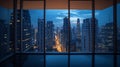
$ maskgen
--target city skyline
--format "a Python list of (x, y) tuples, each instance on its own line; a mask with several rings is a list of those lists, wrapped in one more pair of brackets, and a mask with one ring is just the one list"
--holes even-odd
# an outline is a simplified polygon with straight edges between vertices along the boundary
[[(58, 34), (56, 35), (55, 36), (55, 32), (58, 31), (54, 29), (57, 29), (55, 28), (55, 24), (53, 24), (53, 21), (46, 21), (45, 30), (45, 35), (46, 37), (45, 36), (46, 51), (54, 51), (54, 50), (54, 48), (52, 48), (57, 44), (58, 44), (56, 41), (58, 41), (59, 43), (59, 45), (58, 45), (55, 47), (59, 46), (61, 43), (62, 47), (61, 45), (60, 49), (65, 48), (63, 51), (65, 52), (68, 51), (69, 33), (69, 21), (68, 17), (65, 16), (63, 19), (61, 17), (62, 21), (62, 27), (63, 28), (59, 27), (61, 29), (58, 29), (62, 32), (56, 33)], [(81, 24), (81, 22), (79, 18), (76, 18), (78, 19), (74, 20), (78, 22), (74, 24), (77, 25), (73, 27), (75, 27), (75, 35), (76, 35), (74, 39), (72, 38), (73, 40), (70, 41), (75, 43), (73, 44), (71, 43), (69, 44), (73, 46), (71, 47), (73, 51), (74, 52), (78, 52), (76, 51), (80, 52), (82, 51), (84, 52), (83, 45), (84, 45), (88, 46), (87, 45), (83, 43), (84, 42), (90, 44), (88, 45), (89, 47), (88, 49), (88, 47), (85, 49), (85, 53), (86, 51), (89, 52), (91, 51), (91, 46), (89, 46), (90, 45), (93, 43), (91, 43), (92, 41), (92, 33), (91, 33), (92, 31), (93, 30), (92, 25), (92, 18), (86, 18), (82, 20), (87, 20), (82, 22), (82, 28), (81, 26), (80, 22)], [(24, 30), (32, 29), (32, 28), (34, 29), (31, 24), (31, 21), (32, 17), (30, 15), (30, 11), (28, 10), (23, 10), (23, 18), (24, 22), (23, 20), (23, 24), (22, 28), (23, 27), (22, 29), (25, 31), (22, 31), (22, 35), (26, 35), (30, 34), (30, 36), (25, 38), (25, 41), (23, 40), (25, 43), (22, 47), (22, 49), (25, 49), (23, 50), (27, 49), (28, 46), (29, 46), (30, 48), (31, 46), (34, 51), (34, 46), (37, 46), (39, 51), (43, 51), (43, 44), (44, 46), (43, 42), (44, 38), (43, 40), (43, 35), (41, 34), (44, 34), (44, 29), (42, 29), (44, 25), (44, 20), (42, 19), (37, 18), (39, 19), (37, 20), (38, 24), (38, 29), (37, 29), (38, 31), (36, 37), (37, 37), (36, 41), (37, 39), (37, 43), (36, 44), (32, 44), (32, 42), (32, 41), (30, 41), (31, 43), (27, 42), (27, 41), (30, 37), (30, 40), (31, 40), (32, 36), (34, 38), (33, 36), (35, 36), (35, 34), (31, 34), (32, 32), (31, 30), (27, 31)], [(17, 21), (17, 30), (20, 30), (20, 20), (18, 16)], [(12, 21), (12, 23), (10, 22), (10, 27), (12, 27), (11, 25), (13, 24), (13, 13), (11, 13), (11, 19), (10, 21)], [(19, 44), (20, 44), (20, 39), (21, 37), (19, 33), (17, 38), (19, 39), (17, 39), (18, 43)], [(97, 25), (94, 25), (98, 27), (99, 24), (98, 23), (99, 22), (96, 18), (97, 21)], [(82, 32), (84, 31), (80, 31), (81, 29), (87, 32), (84, 33)], [(112, 22), (110, 21), (106, 21), (108, 22), (104, 24), (106, 24)], [(18, 45), (17, 49), (19, 49), (20, 46), (18, 44), (17, 47)], [(19, 11), (21, 10), (18, 10), (18, 14), (16, 15), (19, 15)], [(13, 33), (12, 29), (9, 30)], [(56, 50), (57, 49), (59, 48), (56, 48), (55, 50), (55, 51), (59, 52)], [(89, 25), (84, 27), (83, 27), (84, 25)], [(70, 33), (71, 34), (74, 31), (71, 31)], [(85, 34), (86, 34), (89, 33), (91, 34), (86, 35)], [(56, 36), (58, 35), (60, 34), (59, 38), (58, 36)], [(85, 39), (89, 39), (85, 41), (84, 41)], [(84, 34), (86, 36), (84, 38)], [(24, 19), (28, 19), (26, 20), (24, 20)], [(98, 31), (97, 28), (96, 31)], [(112, 32), (112, 31), (113, 30), (109, 31)], [(17, 32), (20, 33), (20, 31)], [(12, 36), (12, 34), (10, 34), (11, 36)], [(69, 36), (73, 37), (71, 35)], [(61, 49), (60, 52), (62, 52)], [(86, 23), (88, 24), (83, 24)], [(78, 30), (79, 32), (76, 31)], [(81, 37), (82, 35), (82, 38), (79, 37)], [(107, 48), (109, 49), (108, 46)], [(107, 49), (102, 49), (105, 50)], [(101, 30), (100, 28), (99, 30)], [(11, 37), (9, 37), (11, 38), (13, 37)], [(78, 41), (77, 39), (78, 37)], [(57, 38), (58, 40), (56, 40)], [(36, 40), (32, 40), (34, 41)], [(107, 39), (106, 41), (108, 41)], [(82, 42), (80, 42), (81, 40)], [(23, 43), (22, 41), (21, 43)], [(56, 43), (55, 45), (55, 41)], [(102, 42), (101, 44), (103, 44)], [(30, 44), (28, 45), (26, 44)], [(29, 26), (26, 26), (27, 25)], [(87, 28), (87, 31), (86, 30)], [(77, 41), (74, 41), (75, 40)]]
[(120, 0), (89, 0), (35, 0), (0, 0), (0, 67), (120, 67), (120, 35)]
[[(61, 20), (65, 17), (68, 17), (68, 10), (64, 9), (47, 9), (46, 12), (46, 21), (53, 21), (53, 23), (54, 23), (56, 27), (58, 27), (62, 26), (63, 22), (63, 20)], [(101, 26), (105, 25), (105, 23), (109, 22), (107, 21), (112, 22), (113, 20), (113, 10), (112, 12), (113, 6), (111, 6), (103, 10), (95, 10), (95, 16), (98, 20), (99, 26)], [(70, 10), (70, 19), (72, 27), (75, 26), (76, 26), (77, 20), (79, 18), (81, 23), (83, 23), (83, 20), (87, 18), (92, 18), (92, 10)], [(37, 20), (38, 18), (43, 19), (44, 15), (43, 14), (43, 10), (28, 10), (30, 11), (31, 19), (32, 17), (31, 21), (35, 28), (36, 26), (37, 28)], [(116, 5), (118, 6), (118, 10), (117, 10), (118, 12), (120, 9), (120, 4)], [(118, 16), (120, 15), (119, 11), (117, 17)], [(118, 21), (119, 22), (120, 22), (119, 18)]]

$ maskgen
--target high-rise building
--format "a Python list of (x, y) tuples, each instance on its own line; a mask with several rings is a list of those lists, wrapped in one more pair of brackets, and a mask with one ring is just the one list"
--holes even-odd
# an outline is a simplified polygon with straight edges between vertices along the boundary
[(22, 13), (22, 23), (20, 20), (20, 10), (17, 10), (17, 17), (16, 26), (16, 30), (14, 30), (14, 27), (13, 22), (14, 24), (13, 19), (13, 13), (11, 14), (10, 23), (10, 44), (12, 49), (13, 47), (14, 43), (13, 45), (14, 41), (13, 37), (14, 35), (12, 34), (16, 32), (16, 36), (15, 36), (17, 40), (16, 41), (17, 44), (14, 46), (16, 46), (16, 50), (18, 51), (22, 50), (20, 51), (25, 51), (29, 50), (32, 45), (32, 41), (31, 26), (31, 19), (30, 14), (28, 10), (23, 10)]
[(9, 25), (7, 24), (5, 24), (5, 20), (0, 20), (0, 58), (9, 53), (10, 51), (9, 38)]
[(114, 48), (113, 47), (113, 23), (112, 22), (108, 23), (107, 23), (102, 27), (100, 32), (99, 33), (98, 39), (99, 37), (98, 41), (99, 39), (98, 44), (97, 47), (98, 45), (97, 49), (98, 48), (97, 52), (112, 52)]
[(77, 23), (76, 30), (76, 37), (77, 39), (81, 39), (80, 28), (80, 21), (81, 20), (77, 19)]
[(81, 20), (77, 19), (77, 23), (76, 30), (76, 51), (81, 51), (81, 35), (80, 32), (81, 34), (80, 29), (80, 21)]
[(35, 45), (35, 37), (34, 39), (35, 35), (35, 30), (32, 24), (31, 29), (31, 33), (32, 41), (32, 45)]
[(46, 31), (45, 35), (45, 39), (46, 51), (53, 51), (53, 47), (55, 44), (55, 40), (54, 27), (53, 21), (47, 21), (46, 26), (45, 32)]
[(38, 27), (37, 40), (37, 44), (36, 44), (38, 47), (39, 51), (44, 51), (44, 33), (45, 35), (44, 30), (44, 19), (38, 19)]
[(71, 35), (70, 48), (71, 53), (72, 52), (76, 52), (76, 27), (71, 27)]
[(38, 28), (34, 28), (34, 43), (36, 46), (38, 41), (37, 40), (38, 31)]
[(63, 41), (63, 47), (67, 48), (66, 49), (66, 51), (68, 51), (68, 47), (69, 43), (68, 44), (69, 40), (69, 21), (67, 17), (66, 16), (63, 20), (63, 31), (62, 32), (63, 38), (62, 43)]
[(60, 28), (58, 26), (56, 29), (56, 33), (58, 36), (59, 38), (60, 36)]
[[(99, 20), (95, 19), (95, 27), (93, 25), (93, 19), (92, 18), (88, 18), (83, 20), (82, 29), (82, 51), (85, 52), (91, 52), (92, 50), (92, 43), (93, 37), (92, 39), (93, 35), (92, 37), (93, 31), (95, 28), (95, 39), (96, 37), (97, 38), (98, 32), (98, 21)], [(96, 39), (96, 40), (97, 40), (97, 39)]]
[(66, 50), (64, 44), (64, 38), (63, 31), (63, 27), (60, 31), (60, 42), (64, 49), (63, 48), (64, 53)]
[(71, 28), (71, 40), (76, 40), (76, 27), (72, 27), (74, 28)]

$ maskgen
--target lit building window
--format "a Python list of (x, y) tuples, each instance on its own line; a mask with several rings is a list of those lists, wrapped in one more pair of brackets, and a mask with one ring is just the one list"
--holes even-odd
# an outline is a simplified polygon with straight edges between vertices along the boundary
[(17, 20), (17, 22), (20, 22), (20, 20)]
[(12, 23), (9, 24), (12, 25)]
[(24, 31), (27, 31), (29, 29), (24, 29)]

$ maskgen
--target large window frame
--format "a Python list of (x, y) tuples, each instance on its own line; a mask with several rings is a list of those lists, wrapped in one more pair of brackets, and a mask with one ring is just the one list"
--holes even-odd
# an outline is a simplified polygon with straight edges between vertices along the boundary
[[(113, 57), (114, 61), (114, 64), (113, 62), (114, 66), (115, 67), (117, 67), (117, 55), (120, 55), (120, 53), (117, 52), (117, 44), (118, 46), (117, 41), (117, 0), (112, 0), (113, 2), (113, 38), (114, 36), (113, 41), (114, 45), (113, 49), (114, 47), (114, 52), (112, 53), (95, 53), (95, 29), (92, 31), (93, 35), (93, 38), (92, 43), (93, 41), (92, 48), (92, 53), (71, 53), (70, 50), (70, 36), (69, 37), (69, 47), (68, 52), (64, 53), (54, 53), (50, 52), (52, 53), (47, 53), (45, 50), (45, 35), (44, 38), (44, 52), (42, 53), (33, 53), (35, 52), (31, 53), (24, 53), (21, 51), (21, 47), (20, 50), (20, 51), (18, 54), (15, 49), (16, 43), (16, 31), (15, 32), (16, 28), (16, 23), (17, 17), (16, 19), (17, 15), (16, 13), (17, 11), (17, 1), (19, 0), (13, 0), (14, 12), (13, 10), (14, 18), (14, 25), (13, 23), (14, 27), (14, 34), (15, 36), (13, 37), (14, 39), (14, 54), (17, 55), (15, 54), (20, 55), (44, 55), (44, 67), (46, 67), (46, 55), (68, 55), (68, 67), (70, 67), (70, 56), (73, 55), (91, 55), (92, 57), (92, 61), (91, 59), (92, 65), (92, 67), (95, 67), (95, 55), (113, 55), (114, 59)], [(92, 1), (91, 5), (92, 4), (91, 8), (92, 6), (92, 16), (94, 25), (93, 26), (95, 27), (95, 0), (91, 0), (91, 3)], [(41, 0), (39, 1), (44, 1), (44, 29), (45, 29), (46, 15), (46, 0)], [(22, 18), (21, 20), (22, 16), (23, 4), (23, 0), (20, 0), (20, 18), (21, 24), (22, 22)], [(75, 1), (79, 1), (77, 0), (68, 0), (68, 10), (67, 8), (68, 12), (68, 18), (69, 20), (70, 21), (70, 2)], [(70, 22), (69, 22), (69, 31), (70, 30)], [(26, 0), (24, 1), (28, 1), (30, 0)], [(90, 0), (86, 0), (86, 1), (90, 1)], [(70, 34), (70, 32), (70, 31), (69, 32), (69, 36)], [(22, 36), (21, 38), (22, 41)], [(22, 28), (22, 24), (21, 25)], [(45, 34), (45, 30), (44, 31)], [(21, 34), (22, 35), (22, 31)]]

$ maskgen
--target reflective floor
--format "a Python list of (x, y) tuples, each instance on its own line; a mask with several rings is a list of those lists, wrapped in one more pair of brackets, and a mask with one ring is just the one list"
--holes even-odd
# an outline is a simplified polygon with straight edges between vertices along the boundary
[[(2, 63), (1, 62), (0, 67), (44, 67), (44, 56), (42, 55), (17, 55), (13, 56)], [(46, 67), (68, 67), (68, 55), (46, 55)], [(90, 55), (71, 55), (70, 58), (70, 67), (91, 67), (92, 61), (92, 56)], [(113, 64), (113, 56), (111, 55), (96, 55), (95, 58), (95, 67), (114, 67)], [(120, 67), (120, 54), (118, 57), (118, 67)]]

